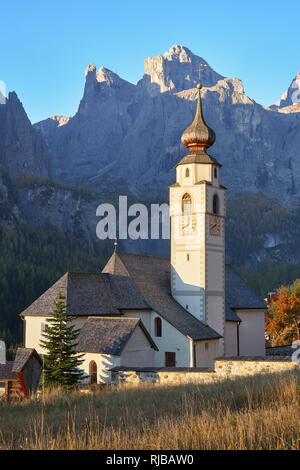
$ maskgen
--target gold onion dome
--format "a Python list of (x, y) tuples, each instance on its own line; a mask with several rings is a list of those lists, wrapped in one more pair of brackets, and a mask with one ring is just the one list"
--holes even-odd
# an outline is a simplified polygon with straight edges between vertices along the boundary
[(191, 152), (200, 151), (204, 151), (208, 148), (214, 144), (216, 138), (215, 133), (206, 123), (203, 117), (202, 112), (202, 108), (200, 91), (202, 87), (200, 81), (197, 85), (198, 91), (198, 100), (196, 114), (193, 122), (183, 133), (181, 139), (182, 144), (186, 146)]

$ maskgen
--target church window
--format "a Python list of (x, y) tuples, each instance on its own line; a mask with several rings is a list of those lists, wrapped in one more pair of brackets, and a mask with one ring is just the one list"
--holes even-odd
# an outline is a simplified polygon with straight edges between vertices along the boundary
[(191, 260), (190, 259), (190, 255), (188, 253), (187, 255), (187, 261)]
[(209, 347), (209, 343), (205, 343), (205, 351), (208, 351)]
[(186, 193), (185, 193), (182, 199), (182, 211), (184, 215), (190, 215), (192, 212), (192, 200), (190, 194)]
[(175, 367), (176, 361), (176, 356), (175, 352), (165, 352), (165, 366), (168, 367)]
[(219, 203), (218, 196), (216, 193), (213, 197), (213, 212), (214, 214), (218, 214), (219, 210)]
[(189, 177), (190, 172), (189, 174), (189, 168), (186, 168), (185, 175), (187, 177)]
[(160, 318), (158, 317), (156, 317), (155, 320), (155, 336), (157, 337), (161, 337), (162, 335), (162, 322)]
[(89, 365), (89, 372), (90, 380), (90, 384), (96, 384), (97, 382), (97, 365), (95, 361), (91, 361)]
[(214, 178), (217, 178), (217, 168), (214, 168)]

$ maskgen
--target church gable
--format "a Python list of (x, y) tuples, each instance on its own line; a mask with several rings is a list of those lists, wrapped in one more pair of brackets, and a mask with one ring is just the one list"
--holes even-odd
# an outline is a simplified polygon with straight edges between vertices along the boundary
[(86, 353), (91, 353), (113, 355), (119, 356), (137, 328), (143, 332), (143, 337), (145, 340), (153, 349), (158, 350), (156, 345), (142, 323), (139, 318), (108, 318), (102, 317), (104, 318), (91, 318), (82, 326), (78, 340), (78, 344), (76, 348), (79, 351), (83, 351)]
[[(171, 295), (170, 282), (170, 260), (167, 258), (163, 258), (145, 255), (133, 254), (119, 252), (115, 252), (113, 256), (119, 258), (119, 262), (125, 267), (135, 285), (149, 306), (166, 320), (184, 335), (194, 340), (217, 339), (221, 337), (218, 333), (208, 326), (198, 320), (186, 311)], [(109, 261), (105, 268), (107, 272)]]

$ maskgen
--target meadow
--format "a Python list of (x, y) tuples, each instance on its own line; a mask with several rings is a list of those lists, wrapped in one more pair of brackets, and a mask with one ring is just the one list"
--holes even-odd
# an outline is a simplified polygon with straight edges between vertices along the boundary
[(62, 390), (56, 390), (22, 403), (0, 404), (0, 449), (65, 449), (69, 450), (86, 449), (104, 449), (199, 450), (219, 449), (224, 450), (272, 450), (300, 450), (300, 371), (295, 371), (278, 374), (269, 374), (223, 381), (209, 384), (187, 384), (168, 386), (145, 384), (138, 387), (121, 386), (87, 393), (78, 392), (66, 393)]

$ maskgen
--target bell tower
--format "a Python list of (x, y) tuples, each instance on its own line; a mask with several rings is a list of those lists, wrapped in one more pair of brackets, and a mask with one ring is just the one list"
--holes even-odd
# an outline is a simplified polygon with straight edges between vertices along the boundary
[[(176, 166), (176, 183), (170, 186), (171, 244), (171, 289), (173, 297), (189, 312), (198, 319), (207, 324), (224, 337), (225, 308), (225, 188), (220, 183), (220, 172), (221, 166), (214, 157), (210, 156), (206, 151), (215, 141), (215, 133), (206, 123), (203, 117), (201, 101), (201, 83), (197, 84), (198, 98), (196, 114), (193, 122), (182, 134), (181, 142), (188, 148), (189, 152)], [(224, 347), (221, 341), (221, 349)]]

